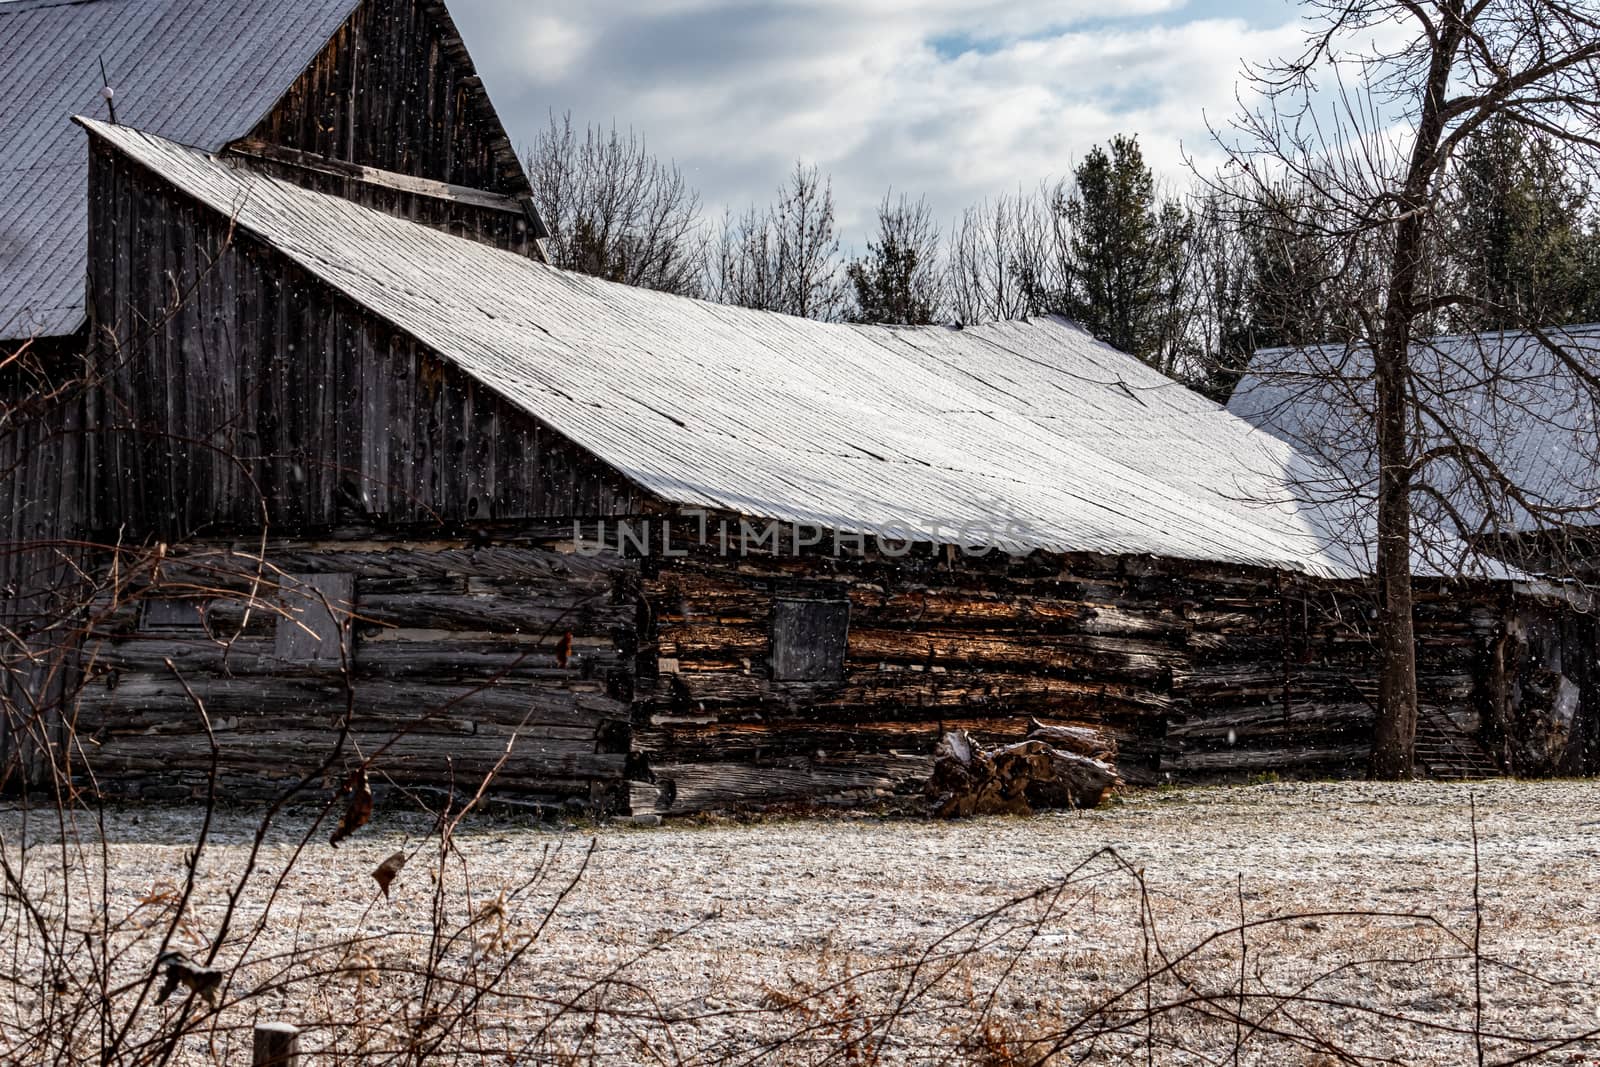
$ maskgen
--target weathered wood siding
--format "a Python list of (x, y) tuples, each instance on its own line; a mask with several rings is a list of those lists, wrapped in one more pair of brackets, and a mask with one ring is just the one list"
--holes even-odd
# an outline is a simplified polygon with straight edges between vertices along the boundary
[(0, 372), (0, 542), (0, 612), (8, 630), (52, 615), (60, 571), (70, 567), (61, 542), (78, 535), (83, 488), (90, 483), (95, 456), (94, 442), (86, 430), (85, 394), (80, 385), (84, 367), (81, 341), (74, 352), (68, 339), (53, 353), (29, 353)]
[(430, 0), (365, 0), (265, 120), (250, 136), (324, 157), (516, 196), (530, 192), (520, 164), (444, 5)]
[(412, 522), (632, 514), (644, 507), (641, 494), (596, 461), (439, 358), (181, 197), (139, 166), (97, 149), (91, 162), (90, 281), (96, 337), (119, 354), (104, 406), (104, 462), (93, 522), (98, 527), (122, 526), (129, 536), (176, 540), (198, 533), (259, 528), (264, 519), (285, 532), (359, 521)]
[[(1046, 555), (978, 560), (924, 553), (901, 559), (729, 559), (706, 555), (665, 563), (643, 582), (650, 609), (642, 623), (636, 739), (659, 781), (635, 801), (670, 811), (773, 801), (875, 802), (919, 789), (935, 744), (945, 730), (966, 729), (984, 741), (1016, 740), (1027, 734), (1030, 717), (1099, 726), (1118, 739), (1123, 772), (1133, 781), (1194, 780), (1251, 772), (1361, 773), (1369, 749), (1375, 676), (1368, 600), (1358, 586), (1315, 582), (1269, 572), (1148, 559)], [(1501, 626), (1501, 599), (1489, 590), (1459, 587), (1419, 595), (1419, 668), (1424, 703), (1451, 712), (1470, 733), (1493, 698), (1492, 647)], [(777, 597), (846, 598), (852, 606), (843, 678), (836, 682), (776, 682), (770, 670), (772, 608)]]
[(96, 460), (95, 440), (87, 430), (87, 395), (81, 384), (88, 368), (83, 337), (70, 337), (20, 346), (0, 375), (0, 791), (8, 791), (42, 775), (49, 747), (59, 741), (59, 701), (70, 681), (70, 653), (82, 603), (88, 598), (86, 576), (94, 570), (89, 549), (82, 542), (83, 495), (91, 480)]
[[(1021, 738), (1031, 715), (1105, 724), (1118, 735), (1129, 763), (1153, 767), (1171, 697), (1170, 680), (1177, 656), (1163, 620), (1107, 608), (1113, 598), (1099, 575), (1073, 575), (1042, 555), (1014, 562), (954, 566), (925, 556), (895, 560), (698, 557), (665, 567), (644, 583), (651, 610), (641, 647), (656, 650), (641, 661), (637, 740), (665, 790), (661, 802), (668, 811), (787, 798), (864, 801), (918, 787), (937, 739), (948, 729), (965, 729), (984, 739)], [(838, 682), (773, 682), (769, 665), (771, 612), (780, 594), (848, 599), (851, 610), (843, 676)]]
[[(1262, 772), (1361, 774), (1369, 747), (1375, 685), (1369, 602), (1362, 589), (1272, 573), (1127, 557), (1033, 555), (970, 560), (945, 552), (897, 557), (724, 558), (703, 547), (680, 559), (577, 552), (568, 526), (486, 523), (468, 540), (447, 541), (426, 529), (342, 534), (345, 540), (271, 543), (261, 568), (252, 543), (192, 546), (168, 558), (151, 593), (111, 614), (87, 649), (88, 681), (77, 706), (81, 749), (104, 786), (157, 796), (188, 795), (203, 786), (210, 754), (187, 682), (219, 727), (229, 791), (262, 795), (318, 763), (334, 742), (341, 715), (354, 708), (357, 750), (367, 753), (401, 731), (379, 771), (400, 784), (441, 786), (476, 780), (498, 759), (512, 726), (525, 738), (497, 788), (558, 802), (681, 813), (728, 806), (904, 803), (919, 791), (942, 733), (963, 728), (987, 743), (1021, 738), (1035, 719), (1096, 726), (1117, 740), (1121, 770), (1133, 782), (1197, 781)], [(1531, 629), (1507, 638), (1514, 617), (1563, 636), (1584, 619), (1485, 587), (1422, 588), (1418, 601), (1419, 669), (1425, 712), (1474, 745), (1528, 710), (1564, 665)], [(774, 664), (776, 608), (811, 601), (829, 606), (814, 619), (826, 627), (836, 605), (849, 605), (841, 668), (805, 682), (775, 679)], [(1600, 712), (1592, 673), (1577, 676), (1584, 702), (1570, 732), (1587, 738)], [(348, 598), (353, 624), (344, 630), (317, 615), (316, 597)], [(247, 615), (241, 599), (258, 573), (269, 585)], [(206, 603), (205, 632), (180, 623), (197, 600)], [(312, 605), (292, 627), (273, 608), (277, 603)], [(565, 633), (573, 633), (572, 660), (560, 667)]]
[(1507, 621), (1496, 664), (1506, 679), (1505, 713), (1493, 732), (1506, 765), (1520, 775), (1530, 777), (1557, 774), (1588, 774), (1600, 769), (1600, 621), (1592, 611), (1575, 611), (1550, 605), (1525, 605)]
[[(1309, 771), (1364, 773), (1376, 711), (1377, 674), (1372, 595), (1358, 583), (1324, 583), (1293, 576), (1265, 573), (1232, 575), (1215, 570), (1189, 580), (1185, 667), (1174, 682), (1186, 717), (1170, 727), (1161, 766), (1164, 775), (1191, 780), (1217, 774)], [(1470, 582), (1444, 586), (1419, 580), (1415, 605), (1419, 699), (1423, 717), (1475, 744), (1495, 701), (1490, 667), (1494, 643), (1503, 626), (1504, 596), (1492, 587)]]
[(319, 161), (298, 153), (255, 142), (232, 146), (233, 155), (246, 159), (251, 167), (318, 192), (334, 196), (456, 236), (543, 261), (544, 255), (539, 240), (546, 235), (538, 216), (525, 200), (390, 174), (379, 174), (353, 165)]
[[(343, 716), (351, 714), (350, 740), (319, 789), (370, 755), (374, 782), (473, 791), (513, 744), (493, 788), (541, 801), (614, 809), (626, 803), (623, 781), (628, 755), (635, 596), (634, 567), (614, 556), (586, 557), (563, 551), (553, 531), (548, 541), (481, 547), (445, 540), (270, 542), (262, 566), (260, 543), (196, 544), (167, 558), (149, 589), (108, 614), (85, 649), (88, 675), (76, 702), (79, 749), (102, 790), (146, 797), (203, 795), (212, 759), (202, 720), (189, 691), (203, 704), (217, 738), (224, 795), (247, 799), (270, 795), (320, 766), (333, 750)], [(310, 654), (318, 625), (299, 626), (276, 609), (296, 602), (309, 583), (324, 591), (350, 588), (349, 601), (327, 600), (349, 623), (344, 639), (326, 631), (327, 655)], [(565, 635), (571, 634), (570, 656), (562, 663)]]

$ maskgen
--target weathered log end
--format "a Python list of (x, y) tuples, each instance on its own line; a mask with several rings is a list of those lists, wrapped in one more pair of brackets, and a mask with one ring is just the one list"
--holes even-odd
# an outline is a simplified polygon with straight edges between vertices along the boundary
[(1106, 763), (1116, 765), (1117, 739), (1098, 727), (1078, 724), (1050, 724), (1033, 717), (1030, 721), (1029, 740), (1042, 741), (1057, 749)]
[[(949, 731), (940, 742), (926, 790), (934, 817), (955, 818), (994, 814), (1030, 814), (1038, 810), (1092, 808), (1104, 802), (1112, 790), (1124, 783), (1110, 759), (1115, 749), (1096, 739), (1094, 729), (1075, 727), (1050, 727), (1039, 723), (1028, 740), (987, 750), (980, 748), (965, 731)], [(1058, 747), (1052, 741), (1071, 745), (1077, 752)]]

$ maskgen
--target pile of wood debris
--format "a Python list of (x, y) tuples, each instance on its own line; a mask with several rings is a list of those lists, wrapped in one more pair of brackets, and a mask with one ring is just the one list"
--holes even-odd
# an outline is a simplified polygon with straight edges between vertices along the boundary
[(934, 817), (949, 818), (996, 814), (1028, 814), (1041, 809), (1097, 807), (1122, 780), (1115, 766), (1115, 744), (1093, 727), (1049, 725), (1034, 720), (1027, 740), (988, 749), (980, 748), (965, 731), (948, 732), (940, 743), (926, 791)]

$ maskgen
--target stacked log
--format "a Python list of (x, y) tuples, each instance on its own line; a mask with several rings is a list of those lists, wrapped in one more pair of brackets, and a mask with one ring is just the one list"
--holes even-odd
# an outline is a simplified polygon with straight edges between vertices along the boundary
[(940, 742), (926, 790), (934, 817), (951, 818), (998, 814), (1027, 815), (1039, 810), (1092, 808), (1098, 806), (1122, 780), (1113, 764), (1114, 748), (1094, 729), (1074, 726), (1049, 726), (1036, 722), (1028, 740), (986, 749), (977, 745), (965, 731), (950, 731)]
[[(672, 782), (670, 813), (775, 804), (876, 805), (921, 810), (934, 752), (945, 733), (963, 729), (985, 747), (1027, 740), (1030, 716), (1083, 724), (1116, 741), (1119, 773), (1129, 781), (1157, 782), (1167, 721), (1185, 715), (1172, 691), (1172, 678), (1183, 667), (1186, 624), (1169, 588), (1134, 589), (1114, 558), (1009, 556), (947, 559), (945, 553), (879, 558), (722, 557), (690, 548), (691, 555), (643, 574), (642, 592), (650, 610), (641, 619), (633, 743), (661, 783)], [(841, 678), (812, 682), (776, 680), (769, 669), (775, 599), (796, 596), (850, 601), (849, 624)], [(664, 812), (665, 789), (647, 803)]]
[[(96, 630), (86, 646), (87, 680), (74, 702), (76, 735), (99, 789), (145, 800), (205, 797), (210, 787), (215, 739), (217, 787), (233, 801), (270, 799), (328, 758), (347, 707), (356, 709), (339, 765), (326, 772), (334, 783), (365, 753), (379, 752), (373, 776), (404, 787), (475, 786), (492, 772), (494, 791), (534, 805), (623, 809), (627, 804), (634, 604), (618, 590), (631, 580), (631, 564), (615, 556), (588, 557), (560, 551), (562, 532), (554, 531), (549, 542), (474, 546), (462, 540), (403, 542), (346, 536), (268, 543), (266, 565), (253, 558), (259, 545), (203, 541), (168, 554), (152, 587), (96, 608)], [(334, 579), (324, 605), (291, 599), (316, 579)], [(350, 620), (318, 634), (317, 607)]]

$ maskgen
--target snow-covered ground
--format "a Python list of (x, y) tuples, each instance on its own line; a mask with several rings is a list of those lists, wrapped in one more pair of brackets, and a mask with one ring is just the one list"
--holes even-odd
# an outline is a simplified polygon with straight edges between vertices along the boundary
[[(1245, 1062), (1334, 1064), (1345, 1050), (1412, 1063), (1470, 1062), (1472, 1037), (1431, 1031), (1362, 1012), (1356, 1005), (1470, 1031), (1474, 1016), (1474, 967), (1462, 956), (1474, 933), (1471, 798), (1475, 799), (1481, 858), (1484, 1030), (1565, 1037), (1600, 1025), (1600, 784), (1491, 782), (1468, 785), (1284, 784), (1131, 793), (1098, 812), (946, 824), (850, 817), (554, 828), (485, 817), (462, 826), (454, 877), (470, 874), (475, 909), (527, 878), (554, 849), (546, 881), (492, 920), (486, 959), (529, 935), (595, 842), (588, 868), (531, 948), (509, 968), (505, 990), (530, 999), (492, 999), (486, 1010), (496, 1020), (521, 1018), (519, 1039), (547, 1056), (561, 1047), (607, 1062), (750, 1060), (816, 1062), (862, 1035), (862, 1018), (884, 1010), (937, 973), (943, 977), (910, 1001), (886, 1041), (857, 1049), (857, 1062), (926, 1062), (966, 1047), (959, 1062), (1004, 1062), (1000, 1048), (1059, 1034), (1115, 990), (1136, 989), (1119, 1007), (1143, 1009), (1145, 960), (1176, 956), (1238, 922), (1297, 912), (1381, 912), (1387, 915), (1320, 915), (1252, 928), (1245, 938), (1244, 1016), (1270, 1029), (1321, 1035), (1289, 1045), (1238, 1026), (1215, 1006), (1239, 1007), (1239, 935), (1204, 945), (1149, 991), (1153, 1003), (1209, 995), (1211, 1018), (1179, 1011), (1103, 1044), (1087, 1061), (1121, 1062), (1119, 1051), (1154, 1034), (1157, 1064), (1199, 1062), (1198, 1048), (1229, 1062), (1242, 1035)], [(386, 901), (370, 876), (384, 857), (422, 842), (427, 821), (380, 808), (369, 826), (335, 851), (319, 832), (286, 885), (257, 954), (354, 934), (386, 934), (310, 997), (302, 991), (239, 1009), (304, 1023), (384, 1002), (386, 954), (411, 952), (428, 923), (434, 854), (414, 855)], [(184, 850), (200, 819), (197, 809), (128, 810), (111, 813), (113, 916), (164, 882), (181, 883)], [(252, 821), (234, 813), (220, 818), (195, 900), (194, 930), (210, 929), (224, 906), (223, 889), (241, 864)], [(960, 932), (915, 979), (899, 967), (977, 915), (1070, 878), (1070, 885), (1006, 912), (990, 928)], [(559, 1001), (613, 970), (620, 981), (582, 999), (617, 1014), (566, 1019), (536, 1041), (529, 1034)], [(270, 836), (264, 867), (281, 868), (307, 818), (297, 815)], [(1543, 1063), (1595, 1063), (1595, 1043), (1566, 1046)], [(1308, 996), (1338, 1003), (1282, 1002), (1283, 992), (1336, 967)], [(1146, 940), (1134, 871), (1143, 871), (1157, 942)], [(1490, 1039), (1489, 1062), (1529, 1047)], [(799, 1034), (805, 1039), (774, 1053), (760, 1042)], [(318, 1031), (306, 1042), (320, 1048), (334, 1032)], [(0, 821), (14, 841), (15, 815)]]

